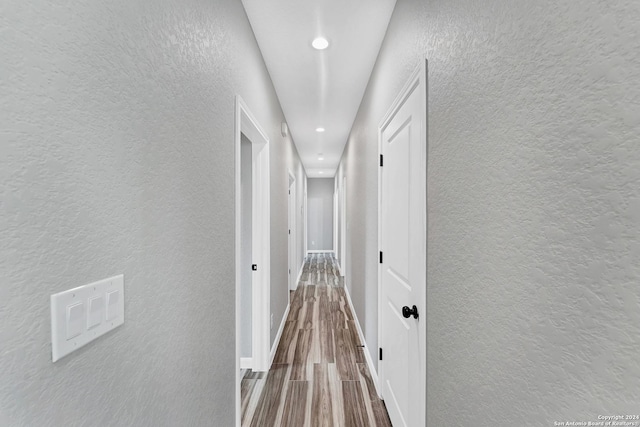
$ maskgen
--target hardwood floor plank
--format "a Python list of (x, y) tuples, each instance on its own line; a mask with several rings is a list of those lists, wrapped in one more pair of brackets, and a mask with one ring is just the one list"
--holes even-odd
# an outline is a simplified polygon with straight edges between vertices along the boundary
[(290, 378), (291, 368), (290, 364), (286, 375), (281, 393), (282, 398), (279, 403), (277, 408), (275, 421), (273, 425), (278, 426), (282, 424), (282, 422), (286, 400), (286, 397), (289, 391), (290, 384), (291, 384)]
[(318, 319), (324, 322), (326, 321), (331, 322), (332, 318), (331, 314), (329, 297), (326, 291), (328, 287), (324, 287), (325, 292), (319, 295), (317, 303), (319, 310)]
[(336, 292), (338, 293), (339, 297), (339, 305), (347, 320), (354, 320), (354, 318), (349, 307), (349, 306), (344, 288), (336, 288)]
[(359, 381), (343, 381), (342, 384), (344, 404), (344, 412), (345, 416), (344, 425), (347, 427), (360, 427), (370, 425), (369, 417), (366, 410)]
[(361, 343), (357, 330), (356, 324), (354, 320), (349, 320), (348, 323), (349, 328), (348, 329), (350, 337), (350, 343), (353, 349), (354, 355), (355, 363), (366, 363), (364, 352), (364, 348)]
[[(368, 370), (366, 368), (363, 364), (358, 364), (359, 383), (368, 420), (368, 425), (375, 426), (376, 422), (375, 421), (372, 404), (372, 400), (370, 394), (370, 392), (367, 387), (368, 385), (366, 379), (362, 376), (365, 375), (370, 379)], [(361, 369), (363, 366), (365, 369)]]
[[(320, 363), (322, 362), (321, 332), (321, 326), (320, 322), (314, 322), (312, 332), (311, 343), (307, 363), (311, 364)], [(310, 371), (310, 375), (312, 375), (312, 368)]]
[(293, 358), (291, 375), (290, 379), (293, 381), (302, 381), (307, 380), (307, 361), (311, 345), (311, 341), (313, 330), (301, 329), (298, 331), (298, 335), (295, 353)]
[(278, 409), (283, 398), (283, 391), (285, 380), (290, 365), (276, 365), (274, 364), (267, 375), (263, 389), (251, 423), (251, 427), (257, 427), (272, 426), (275, 424), (278, 413)]
[(281, 339), (275, 354), (273, 363), (278, 364), (283, 364), (292, 363), (297, 340), (298, 325), (296, 321), (286, 320)]
[(305, 417), (307, 405), (306, 403), (308, 395), (307, 391), (308, 383), (307, 381), (289, 381), (288, 388), (282, 418), (280, 425), (283, 427), (296, 427), (303, 426), (305, 422)]
[[(249, 390), (244, 390), (249, 393), (248, 398), (248, 403), (242, 411), (242, 423), (242, 427), (246, 427), (250, 426), (252, 420), (256, 409), (260, 399), (263, 388), (265, 383), (265, 379), (258, 380), (249, 380), (254, 382), (254, 386)], [(245, 396), (242, 396), (242, 390), (241, 395), (244, 400)]]
[(241, 413), (243, 418), (246, 418), (246, 414), (249, 404), (252, 393), (251, 393), (256, 384), (258, 380), (248, 379), (243, 379), (241, 382)]
[(332, 301), (330, 305), (331, 307), (331, 313), (333, 321), (333, 327), (336, 329), (344, 329), (348, 328), (347, 318), (338, 301)]
[(328, 289), (328, 287), (326, 283), (321, 283), (316, 285), (316, 297), (319, 301), (322, 297), (327, 297)]
[(313, 389), (311, 413), (311, 427), (332, 427), (334, 423), (333, 409), (331, 391), (329, 384), (328, 364), (322, 363), (320, 364), (314, 364), (313, 379)]
[(374, 418), (375, 426), (380, 427), (393, 427), (383, 400), (378, 400), (372, 403), (372, 405), (374, 414)]
[(314, 320), (317, 316), (318, 309), (318, 305), (313, 301), (305, 301), (304, 305), (305, 307), (305, 317), (303, 323), (302, 321), (301, 329), (312, 329), (314, 326)]
[(370, 420), (371, 426), (388, 427), (392, 427), (388, 415), (384, 402), (379, 398), (367, 366), (365, 363), (359, 363), (358, 365), (359, 376), (365, 404)]
[(364, 363), (358, 363), (357, 365), (359, 373), (359, 378), (364, 384), (366, 392), (365, 395), (371, 401), (379, 400), (375, 386), (369, 372), (367, 365)]
[(304, 297), (305, 302), (306, 302), (310, 301), (315, 302), (316, 298), (316, 286), (317, 285), (314, 284), (305, 286), (305, 299)]
[(350, 332), (346, 329), (336, 329), (334, 332), (335, 341), (336, 361), (341, 381), (353, 380), (357, 380), (354, 350), (350, 343)]
[(332, 308), (331, 304), (334, 302), (338, 302), (339, 300), (339, 296), (336, 291), (338, 287), (330, 286), (332, 287), (328, 287), (328, 289), (327, 294), (330, 305), (329, 306), (330, 310), (332, 310)]
[(329, 387), (332, 401), (333, 419), (335, 426), (344, 426), (345, 413), (344, 412), (344, 404), (342, 386), (342, 382), (339, 377), (338, 369), (336, 364), (332, 363), (327, 365), (328, 376), (329, 380)]
[(348, 320), (347, 322), (349, 333), (350, 331), (351, 338), (351, 342), (354, 346), (355, 347), (362, 345), (360, 338), (358, 334), (357, 328), (355, 320)]
[(320, 338), (319, 336), (321, 358), (320, 362), (327, 363), (335, 363), (335, 346), (334, 331), (332, 327), (332, 322), (325, 320), (321, 320), (319, 326), (319, 330)]
[(294, 292), (290, 306), (290, 311), (287, 320), (294, 319), (298, 319), (303, 305), (303, 297), (304, 287), (299, 287), (299, 289)]

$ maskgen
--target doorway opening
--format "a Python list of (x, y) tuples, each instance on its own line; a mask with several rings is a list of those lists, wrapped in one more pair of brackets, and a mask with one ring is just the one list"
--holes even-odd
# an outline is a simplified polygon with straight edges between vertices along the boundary
[(236, 327), (236, 421), (240, 422), (240, 387), (242, 370), (265, 371), (269, 370), (270, 340), (270, 203), (269, 168), (269, 140), (241, 97), (237, 96), (235, 106), (235, 259)]

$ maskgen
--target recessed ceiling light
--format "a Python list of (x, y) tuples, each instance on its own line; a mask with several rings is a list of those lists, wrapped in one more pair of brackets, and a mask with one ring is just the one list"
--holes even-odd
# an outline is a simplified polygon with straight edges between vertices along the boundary
[(320, 171), (319, 174), (323, 174), (323, 171)]
[(318, 157), (318, 161), (319, 160), (321, 161), (325, 159), (322, 157)]
[(326, 49), (328, 47), (329, 43), (326, 38), (321, 37), (317, 37), (319, 38), (315, 38), (312, 42), (312, 45), (315, 49), (320, 50)]
[(325, 131), (325, 128), (321, 127), (317, 127), (319, 128), (316, 128), (316, 132), (317, 132), (321, 133)]

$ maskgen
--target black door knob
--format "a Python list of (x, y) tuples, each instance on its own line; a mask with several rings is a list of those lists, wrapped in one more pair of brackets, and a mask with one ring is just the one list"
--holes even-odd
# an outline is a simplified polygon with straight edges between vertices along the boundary
[(257, 264), (252, 264), (252, 271), (257, 271)]
[(404, 318), (408, 318), (413, 315), (414, 319), (418, 319), (419, 316), (417, 306), (415, 305), (412, 306), (414, 307), (410, 308), (408, 306), (404, 306), (402, 309), (402, 313)]

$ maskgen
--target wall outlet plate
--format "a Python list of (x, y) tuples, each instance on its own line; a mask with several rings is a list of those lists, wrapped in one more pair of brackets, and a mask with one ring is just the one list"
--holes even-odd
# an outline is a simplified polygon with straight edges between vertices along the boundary
[(124, 323), (124, 275), (119, 275), (52, 295), (51, 296), (51, 320), (52, 362), (56, 361)]

